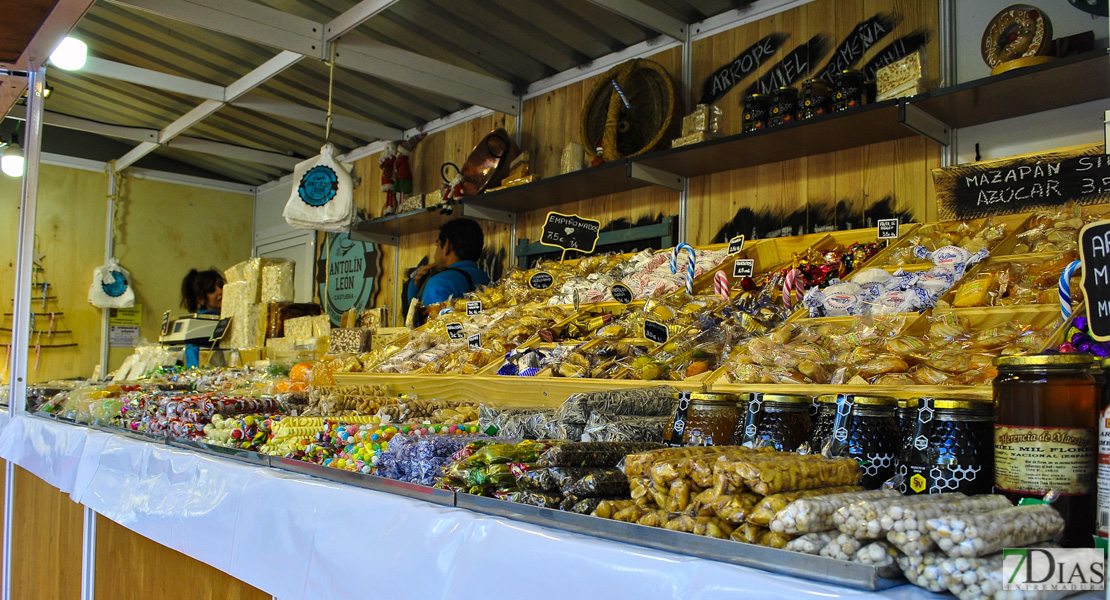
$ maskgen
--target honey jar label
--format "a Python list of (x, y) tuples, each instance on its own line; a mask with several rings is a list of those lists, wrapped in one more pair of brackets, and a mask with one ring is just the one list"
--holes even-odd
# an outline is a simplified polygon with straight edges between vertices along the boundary
[(1075, 428), (1020, 427), (995, 425), (995, 487), (1004, 491), (1017, 493), (1042, 494), (1050, 490), (1055, 490), (1063, 494), (1088, 494), (1094, 490), (1095, 474), (1096, 433), (1091, 429)]

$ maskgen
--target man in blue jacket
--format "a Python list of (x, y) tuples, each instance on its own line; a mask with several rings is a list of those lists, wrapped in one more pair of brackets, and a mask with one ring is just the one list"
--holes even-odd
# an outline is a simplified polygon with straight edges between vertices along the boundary
[(412, 276), (406, 288), (406, 305), (412, 298), (419, 298), (425, 307), (452, 298), (459, 298), (467, 293), (490, 283), (489, 277), (478, 267), (477, 262), (484, 245), (484, 235), (481, 228), (475, 221), (459, 217), (440, 226), (432, 263), (419, 268)]

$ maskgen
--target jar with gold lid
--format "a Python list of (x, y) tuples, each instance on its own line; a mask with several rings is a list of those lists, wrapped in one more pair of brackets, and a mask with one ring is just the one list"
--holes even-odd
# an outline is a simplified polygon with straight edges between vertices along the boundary
[(904, 453), (909, 448), (913, 430), (917, 416), (917, 411), (919, 403), (919, 398), (899, 398), (895, 414), (899, 427), (902, 438), (902, 449)]
[(772, 103), (772, 96), (756, 93), (748, 96), (743, 103), (742, 124), (742, 133), (748, 133), (767, 128), (769, 120)]
[(894, 412), (898, 402), (894, 397), (840, 394), (837, 398), (833, 431), (829, 441), (829, 456), (846, 456), (860, 461), (863, 474), (861, 485), (869, 489), (876, 489), (896, 473), (897, 462), (901, 449), (901, 437)]
[(1024, 497), (1041, 497), (1053, 490), (1061, 495), (1052, 505), (1061, 513), (1066, 523), (1062, 545), (1069, 547), (1090, 547), (1095, 530), (1096, 504), (1097, 411), (1102, 398), (1090, 370), (1096, 358), (1086, 354), (1062, 353), (1000, 357), (995, 360), (998, 373), (993, 382), (995, 409), (994, 441), (995, 489), (1015, 502)]
[(994, 408), (992, 400), (973, 398), (940, 398), (924, 397), (919, 399), (919, 406), (908, 440), (908, 448), (903, 455), (900, 468), (902, 476), (901, 492), (908, 495), (959, 492), (969, 495), (990, 493), (993, 486), (994, 451), (993, 446)]
[(727, 445), (740, 418), (740, 409), (737, 404), (739, 400), (738, 395), (726, 393), (692, 392), (683, 391), (674, 395), (678, 405), (670, 424), (664, 431), (664, 443), (671, 446)]
[(811, 452), (820, 453), (824, 444), (832, 434), (837, 410), (837, 394), (826, 394), (815, 397), (814, 401), (815, 411), (811, 409), (811, 415), (814, 421), (814, 425), (809, 442)]
[(732, 437), (731, 444), (758, 447), (770, 444), (777, 450), (791, 452), (810, 439), (813, 427), (809, 412), (812, 401), (810, 396), (755, 392), (749, 395), (743, 417), (738, 422)]

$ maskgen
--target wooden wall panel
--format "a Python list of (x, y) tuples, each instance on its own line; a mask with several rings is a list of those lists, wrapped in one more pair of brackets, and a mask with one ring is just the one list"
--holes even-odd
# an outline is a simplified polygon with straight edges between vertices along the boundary
[[(742, 207), (759, 214), (764, 236), (771, 227), (787, 225), (788, 216), (798, 216), (809, 231), (822, 227), (865, 227), (873, 212), (887, 208), (877, 204), (889, 200), (889, 208), (921, 222), (935, 217), (930, 169), (940, 164), (940, 146), (919, 137), (901, 140), (692, 179), (687, 238), (699, 245), (721, 240), (718, 235)], [(820, 33), (829, 36), (830, 54), (858, 23), (878, 13), (895, 13), (901, 19), (895, 29), (870, 48), (855, 66), (861, 67), (890, 42), (920, 28), (928, 29), (933, 37), (926, 47), (927, 64), (936, 69), (939, 64), (936, 3), (901, 0), (817, 0), (801, 7), (695, 42), (692, 66), (692, 85), (698, 94), (706, 77), (767, 34), (782, 32), (791, 35), (781, 50), (752, 75), (740, 82), (717, 103), (722, 112), (722, 130), (725, 135), (740, 133), (742, 116), (740, 106), (743, 90), (798, 45)], [(818, 69), (823, 68), (827, 59), (815, 62)]]
[[(122, 216), (115, 240), (115, 255), (122, 266), (131, 272), (137, 303), (143, 306), (141, 337), (155, 342), (160, 332), (161, 314), (168, 309), (174, 316), (184, 314), (180, 293), (181, 282), (190, 269), (216, 269), (221, 271), (252, 256), (253, 196), (156, 181), (124, 178), (116, 211)], [(133, 350), (129, 348), (116, 348), (111, 351), (109, 363), (116, 369)], [(79, 293), (84, 296), (92, 275), (91, 270), (80, 274), (77, 281), (85, 286)], [(103, 218), (90, 225), (103, 238)], [(103, 260), (102, 248), (93, 262), (100, 264)], [(96, 333), (100, 331), (99, 310), (97, 314)], [(100, 358), (98, 346), (94, 363)], [(91, 373), (91, 364), (84, 373)]]
[[(143, 304), (142, 338), (156, 340), (162, 311), (169, 309), (180, 315), (180, 282), (190, 267), (222, 269), (250, 257), (253, 216), (253, 196), (154, 181), (124, 179), (117, 211), (116, 257), (132, 274), (137, 303)], [(73, 334), (42, 339), (42, 344), (76, 342), (77, 348), (42, 349), (37, 370), (33, 347), (28, 362), (30, 383), (53, 379), (90, 376), (100, 358), (101, 312), (86, 301), (93, 269), (103, 263), (108, 177), (103, 173), (43, 164), (40, 174), (36, 222), (36, 246), (43, 255), (44, 277), (57, 299), (49, 302), (46, 309), (64, 313), (57, 317), (55, 329), (71, 330)], [(11, 233), (0, 246), (0, 301), (9, 313), (13, 294), (21, 179), (0, 176), (0, 226)], [(133, 351), (129, 348), (117, 348), (110, 353), (110, 366), (115, 368)], [(11, 332), (1, 331), (0, 340), (6, 343)], [(41, 299), (32, 305), (41, 312)], [(7, 317), (1, 327), (11, 327)], [(42, 319), (38, 328), (46, 329)]]
[(226, 573), (142, 536), (98, 514), (96, 525), (97, 536), (96, 549), (95, 598), (113, 600), (124, 598), (156, 598), (164, 600), (271, 600), (272, 596), (231, 576)]
[(11, 597), (29, 600), (76, 600), (80, 597), (83, 524), (83, 508), (70, 500), (69, 496), (20, 467), (16, 467), (13, 485), (10, 496), (15, 517), (12, 526), (12, 547), (19, 550), (12, 555), (11, 572)]

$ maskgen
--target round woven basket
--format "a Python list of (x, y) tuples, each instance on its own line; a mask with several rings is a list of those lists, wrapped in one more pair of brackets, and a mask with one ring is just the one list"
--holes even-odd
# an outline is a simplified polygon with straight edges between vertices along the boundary
[(581, 118), (581, 142), (591, 160), (596, 157), (600, 140), (602, 160), (612, 161), (645, 153), (661, 148), (673, 137), (681, 120), (682, 108), (676, 98), (676, 87), (671, 77), (661, 65), (650, 60), (636, 59), (614, 67), (591, 91), (586, 101)]

